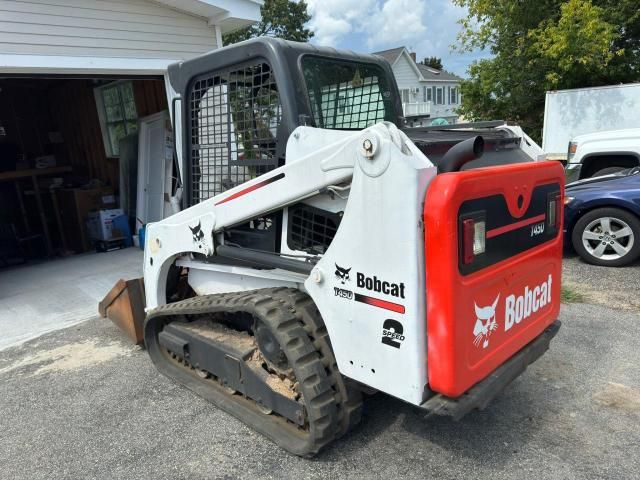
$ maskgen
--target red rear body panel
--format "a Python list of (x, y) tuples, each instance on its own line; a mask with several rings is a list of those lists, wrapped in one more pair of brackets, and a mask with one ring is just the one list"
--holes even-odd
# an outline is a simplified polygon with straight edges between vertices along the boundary
[[(495, 167), (438, 175), (429, 186), (425, 201), (425, 241), (429, 388), (449, 397), (457, 397), (484, 378), (536, 337), (558, 318), (560, 303), (562, 253), (562, 225), (561, 220), (564, 191), (564, 172), (559, 162), (536, 162)], [(486, 252), (477, 255), (469, 265), (462, 260), (461, 222), (466, 217), (486, 222)], [(554, 213), (550, 212), (551, 199), (560, 202)], [(553, 215), (561, 217), (555, 223)]]

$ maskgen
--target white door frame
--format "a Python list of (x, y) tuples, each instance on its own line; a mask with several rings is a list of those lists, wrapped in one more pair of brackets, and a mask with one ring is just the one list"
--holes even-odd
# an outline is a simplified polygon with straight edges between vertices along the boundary
[[(162, 111), (139, 119), (138, 128), (139, 138), (138, 171), (137, 203), (136, 208), (136, 231), (142, 226), (141, 223), (146, 223), (150, 221), (148, 217), (145, 187), (149, 169), (153, 168), (148, 152), (148, 147), (145, 143), (150, 125), (158, 120), (165, 122), (170, 118), (166, 111)], [(171, 191), (171, 169), (173, 165), (171, 156), (166, 154), (165, 147), (163, 144), (163, 161), (159, 172), (160, 181), (163, 186), (164, 194), (160, 201), (162, 202), (160, 209), (163, 213), (163, 217), (167, 216), (168, 211), (166, 199), (170, 197)], [(154, 222), (162, 219), (153, 219)]]

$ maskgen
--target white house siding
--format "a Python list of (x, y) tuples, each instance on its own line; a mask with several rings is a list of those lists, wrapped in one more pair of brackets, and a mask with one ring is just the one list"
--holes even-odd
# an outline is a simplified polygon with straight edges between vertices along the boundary
[[(415, 68), (411, 66), (405, 55), (401, 55), (393, 66), (393, 71), (396, 81), (401, 92), (405, 89), (414, 90), (419, 87), (419, 78)], [(422, 101), (419, 95), (416, 95), (410, 92), (409, 102), (417, 102)]]
[[(421, 85), (432, 89), (431, 118), (436, 118), (440, 117), (448, 119), (454, 119), (458, 117), (455, 111), (460, 105), (459, 101), (460, 95), (460, 88), (459, 84), (451, 82), (421, 82)], [(437, 104), (434, 99), (434, 92), (436, 88), (443, 88), (444, 104)], [(452, 104), (449, 103), (450, 88), (458, 88), (458, 104)], [(423, 89), (421, 86), (420, 98), (421, 102), (423, 99)]]
[(417, 82), (418, 78), (415, 68), (411, 66), (409, 62), (405, 56), (401, 55), (393, 67), (394, 74), (397, 82), (400, 88), (406, 88), (415, 87)]
[[(411, 104), (430, 103), (429, 110), (429, 119), (425, 119), (422, 123), (429, 124), (434, 118), (444, 118), (451, 122), (456, 122), (458, 116), (455, 111), (460, 106), (460, 84), (454, 81), (422, 80), (415, 69), (412, 65), (412, 61), (408, 55), (403, 53), (397, 59), (393, 64), (392, 68), (402, 99), (403, 104)], [(458, 88), (457, 103), (453, 104), (450, 103), (450, 90), (453, 88)], [(436, 88), (443, 88), (443, 104), (436, 103)], [(431, 97), (427, 97), (425, 93), (425, 88), (431, 92)], [(413, 111), (420, 106), (412, 105)], [(412, 115), (419, 115), (417, 112)]]
[(30, 0), (26, 1), (0, 0), (0, 54), (49, 55), (72, 57), (103, 57), (153, 59), (186, 59), (217, 48), (215, 27), (208, 24), (206, 19), (189, 15), (158, 4), (143, 0)]

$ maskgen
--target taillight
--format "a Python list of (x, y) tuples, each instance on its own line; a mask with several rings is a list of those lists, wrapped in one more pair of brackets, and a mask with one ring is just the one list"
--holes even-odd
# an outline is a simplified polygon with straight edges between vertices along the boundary
[(476, 256), (485, 252), (486, 234), (486, 223), (484, 220), (480, 220), (473, 218), (467, 218), (462, 221), (462, 256), (463, 264), (471, 264)]
[(547, 213), (547, 223), (548, 227), (558, 229), (560, 228), (561, 219), (562, 213), (561, 209), (563, 205), (560, 199), (560, 194), (557, 193), (549, 196)]
[(567, 159), (570, 160), (575, 154), (577, 150), (577, 143), (573, 142), (570, 142), (568, 148), (568, 152)]

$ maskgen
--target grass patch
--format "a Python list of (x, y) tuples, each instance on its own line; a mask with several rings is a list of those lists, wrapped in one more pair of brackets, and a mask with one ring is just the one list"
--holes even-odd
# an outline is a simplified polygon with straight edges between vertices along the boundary
[(584, 303), (585, 299), (585, 295), (581, 293), (572, 286), (563, 285), (561, 289), (561, 299), (562, 303)]

